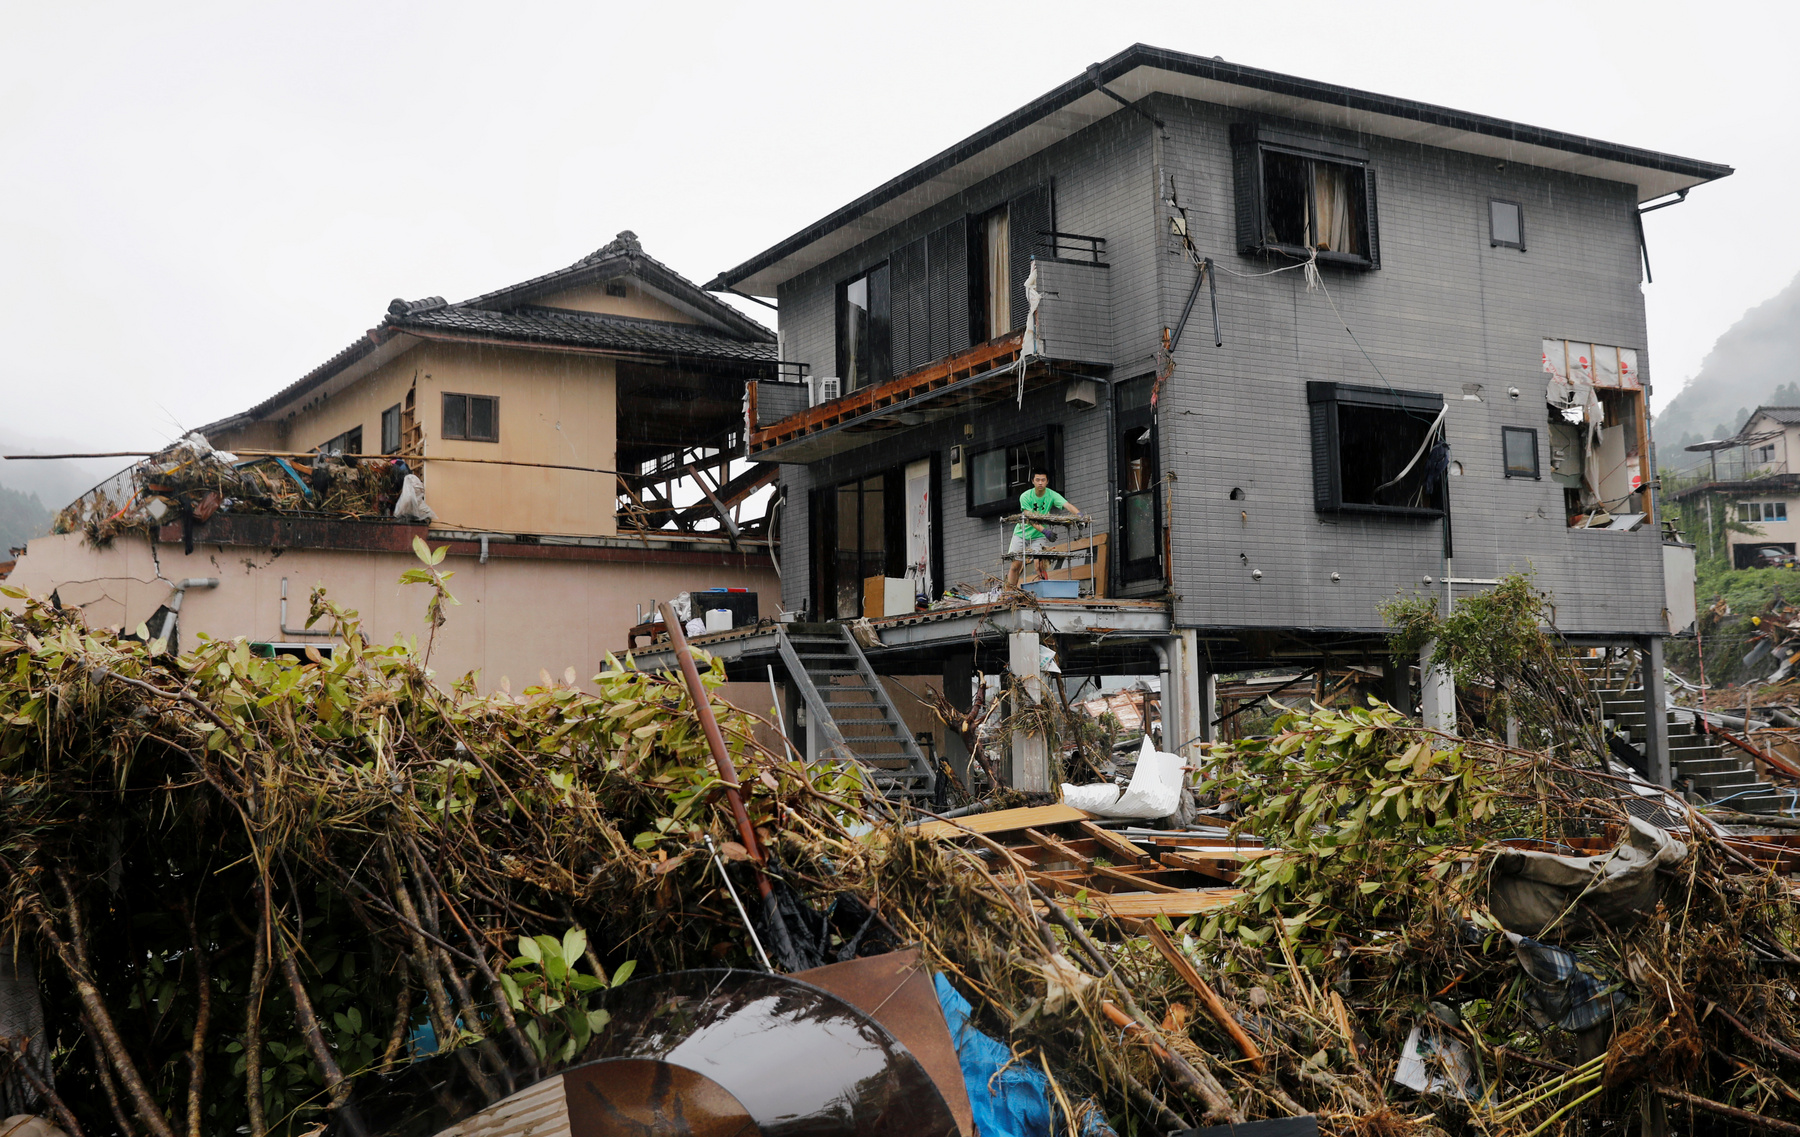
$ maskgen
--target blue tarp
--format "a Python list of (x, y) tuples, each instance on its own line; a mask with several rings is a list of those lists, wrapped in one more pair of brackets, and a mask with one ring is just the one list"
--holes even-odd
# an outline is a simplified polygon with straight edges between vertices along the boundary
[[(940, 972), (935, 978), (936, 991), (958, 1056), (978, 1137), (1047, 1137), (1065, 1131), (1051, 1105), (1049, 1084), (1041, 1071), (1016, 1059), (1007, 1046), (976, 1029), (970, 1021), (971, 1005)], [(1082, 1137), (1117, 1137), (1098, 1112), (1091, 1110), (1081, 1117)]]

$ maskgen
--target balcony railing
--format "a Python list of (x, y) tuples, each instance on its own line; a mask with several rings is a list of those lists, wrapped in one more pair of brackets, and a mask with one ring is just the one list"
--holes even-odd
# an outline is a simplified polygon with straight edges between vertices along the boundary
[(845, 393), (834, 399), (808, 406), (808, 390), (791, 383), (750, 383), (746, 391), (747, 457), (764, 462), (809, 463), (940, 418), (968, 413), (977, 406), (1017, 397), (1055, 381), (1105, 374), (1114, 355), (1108, 266), (1098, 259), (1105, 243), (1099, 238), (1047, 233), (1058, 240), (1085, 242), (1085, 256), (1035, 261), (1039, 297), (1034, 328), (1037, 348), (1029, 358), (1023, 354), (1024, 332), (1015, 332), (981, 343), (907, 373)]

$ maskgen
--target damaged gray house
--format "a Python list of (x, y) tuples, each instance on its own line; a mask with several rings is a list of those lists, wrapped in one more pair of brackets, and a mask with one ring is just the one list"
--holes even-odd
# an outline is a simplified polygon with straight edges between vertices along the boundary
[[(932, 782), (891, 696), (893, 681), (911, 675), (966, 701), (972, 669), (1039, 682), (1040, 646), (1052, 644), (1063, 675), (1161, 674), (1164, 746), (1187, 748), (1212, 737), (1216, 674), (1347, 660), (1386, 673), (1389, 693), (1441, 715), (1440, 692), (1407, 690), (1408, 667), (1387, 659), (1378, 605), (1397, 594), (1433, 593), (1452, 601), (1523, 569), (1554, 597), (1558, 627), (1574, 642), (1643, 652), (1649, 704), (1661, 706), (1661, 640), (1670, 634), (1662, 536), (1651, 489), (1642, 212), (1731, 173), (1730, 167), (1140, 45), (1130, 47), (722, 274), (707, 286), (777, 303), (783, 378), (749, 385), (746, 456), (780, 466), (781, 603), (793, 622), (700, 640), (747, 679), (784, 666), (813, 749), (841, 740), (866, 755), (887, 744), (889, 775), (917, 793)], [(1022, 602), (994, 596), (1019, 495), (1036, 467), (1092, 521), (1057, 533), (1061, 571), (1080, 595)], [(1009, 776), (1021, 788), (1051, 789), (1043, 746), (1015, 737)], [(1663, 716), (1649, 715), (1638, 735), (1650, 772), (1666, 784), (1672, 773)], [(841, 622), (868, 617), (880, 646), (858, 646)], [(941, 599), (953, 585), (972, 603)]]

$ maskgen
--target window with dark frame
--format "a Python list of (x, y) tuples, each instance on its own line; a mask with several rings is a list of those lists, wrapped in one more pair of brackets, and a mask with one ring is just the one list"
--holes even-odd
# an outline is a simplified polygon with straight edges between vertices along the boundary
[(383, 454), (394, 454), (400, 450), (402, 433), (402, 404), (396, 404), (381, 413), (381, 442)]
[(1052, 488), (1059, 488), (1058, 431), (1052, 429), (1011, 439), (970, 455), (965, 483), (967, 490), (967, 512), (969, 516), (993, 516), (1016, 511), (1019, 496), (1031, 487), (1031, 473), (1035, 468), (1049, 472)]
[(1119, 488), (1117, 501), (1119, 533), (1116, 549), (1116, 575), (1121, 587), (1163, 578), (1161, 527), (1161, 479), (1159, 449), (1154, 409), (1149, 402), (1156, 378), (1152, 373), (1122, 382), (1114, 387)]
[(837, 286), (837, 373), (845, 393), (890, 378), (892, 373), (890, 276), (888, 264), (883, 263)]
[(496, 397), (451, 393), (445, 393), (443, 397), (443, 416), (440, 433), (444, 439), (494, 442), (498, 442), (498, 414)]
[(1502, 428), (1504, 470), (1506, 478), (1540, 478), (1537, 429), (1506, 426)]
[(1444, 405), (1440, 394), (1314, 381), (1307, 383), (1312, 432), (1315, 508), (1322, 512), (1366, 513), (1435, 518), (1444, 512), (1445, 479), (1432, 451), (1437, 442), (1435, 425)]
[(971, 220), (970, 228), (970, 263), (972, 338), (974, 342), (983, 342), (1008, 333), (1013, 326), (1010, 301), (1012, 288), (1010, 210), (1007, 204)]
[(1518, 203), (1499, 199), (1491, 199), (1489, 203), (1490, 211), (1490, 247), (1502, 246), (1525, 250), (1522, 221), (1522, 208)]
[(1365, 152), (1322, 139), (1314, 139), (1252, 124), (1232, 126), (1240, 251), (1247, 254), (1274, 253), (1352, 267), (1372, 268), (1379, 265), (1373, 172)]
[(322, 455), (343, 455), (347, 454), (356, 455), (362, 454), (362, 426), (357, 426), (319, 445), (315, 452)]

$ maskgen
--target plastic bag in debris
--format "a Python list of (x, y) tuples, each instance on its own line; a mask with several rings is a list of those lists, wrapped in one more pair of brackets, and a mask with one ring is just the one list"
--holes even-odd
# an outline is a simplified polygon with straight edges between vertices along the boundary
[(1571, 1031), (1586, 1030), (1603, 1022), (1630, 1001), (1620, 991), (1618, 982), (1606, 982), (1581, 968), (1576, 955), (1564, 949), (1545, 944), (1513, 932), (1506, 932), (1522, 968), (1535, 984), (1524, 998), (1533, 1019), (1540, 1028), (1558, 1026)]
[(881, 647), (882, 643), (877, 632), (870, 621), (866, 618), (860, 618), (851, 623), (850, 628), (853, 637), (859, 646), (865, 649), (872, 649)]
[(1185, 762), (1179, 755), (1156, 750), (1150, 739), (1146, 736), (1139, 754), (1136, 768), (1128, 786), (1121, 791), (1118, 786), (1106, 783), (1079, 786), (1062, 784), (1063, 804), (1105, 817), (1143, 819), (1159, 819), (1175, 813), (1180, 804)]
[(1468, 1052), (1465, 1046), (1432, 1023), (1414, 1025), (1404, 1045), (1402, 1055), (1393, 1075), (1395, 1082), (1421, 1093), (1446, 1093), (1466, 1098), (1474, 1096), (1478, 1087), (1472, 1073)]
[(1604, 855), (1566, 856), (1544, 852), (1510, 849), (1496, 855), (1489, 870), (1488, 909), (1506, 930), (1540, 939), (1553, 934), (1562, 939), (1579, 938), (1601, 928), (1617, 930), (1629, 926), (1655, 906), (1661, 894), (1656, 870), (1680, 864), (1687, 856), (1687, 846), (1664, 831), (1634, 817), (1625, 840)]
[[(971, 1005), (941, 973), (935, 976), (936, 992), (957, 1054), (971, 1108), (975, 1131), (983, 1137), (1027, 1137), (1068, 1132), (1050, 1103), (1048, 1081), (1036, 1067), (1016, 1058), (1007, 1046), (976, 1029), (970, 1021)], [(1079, 1116), (1077, 1137), (1118, 1137), (1098, 1110), (1084, 1109)]]
[(405, 476), (400, 494), (395, 505), (394, 516), (401, 519), (429, 522), (435, 518), (435, 513), (426, 502), (423, 482), (417, 474), (410, 473)]

